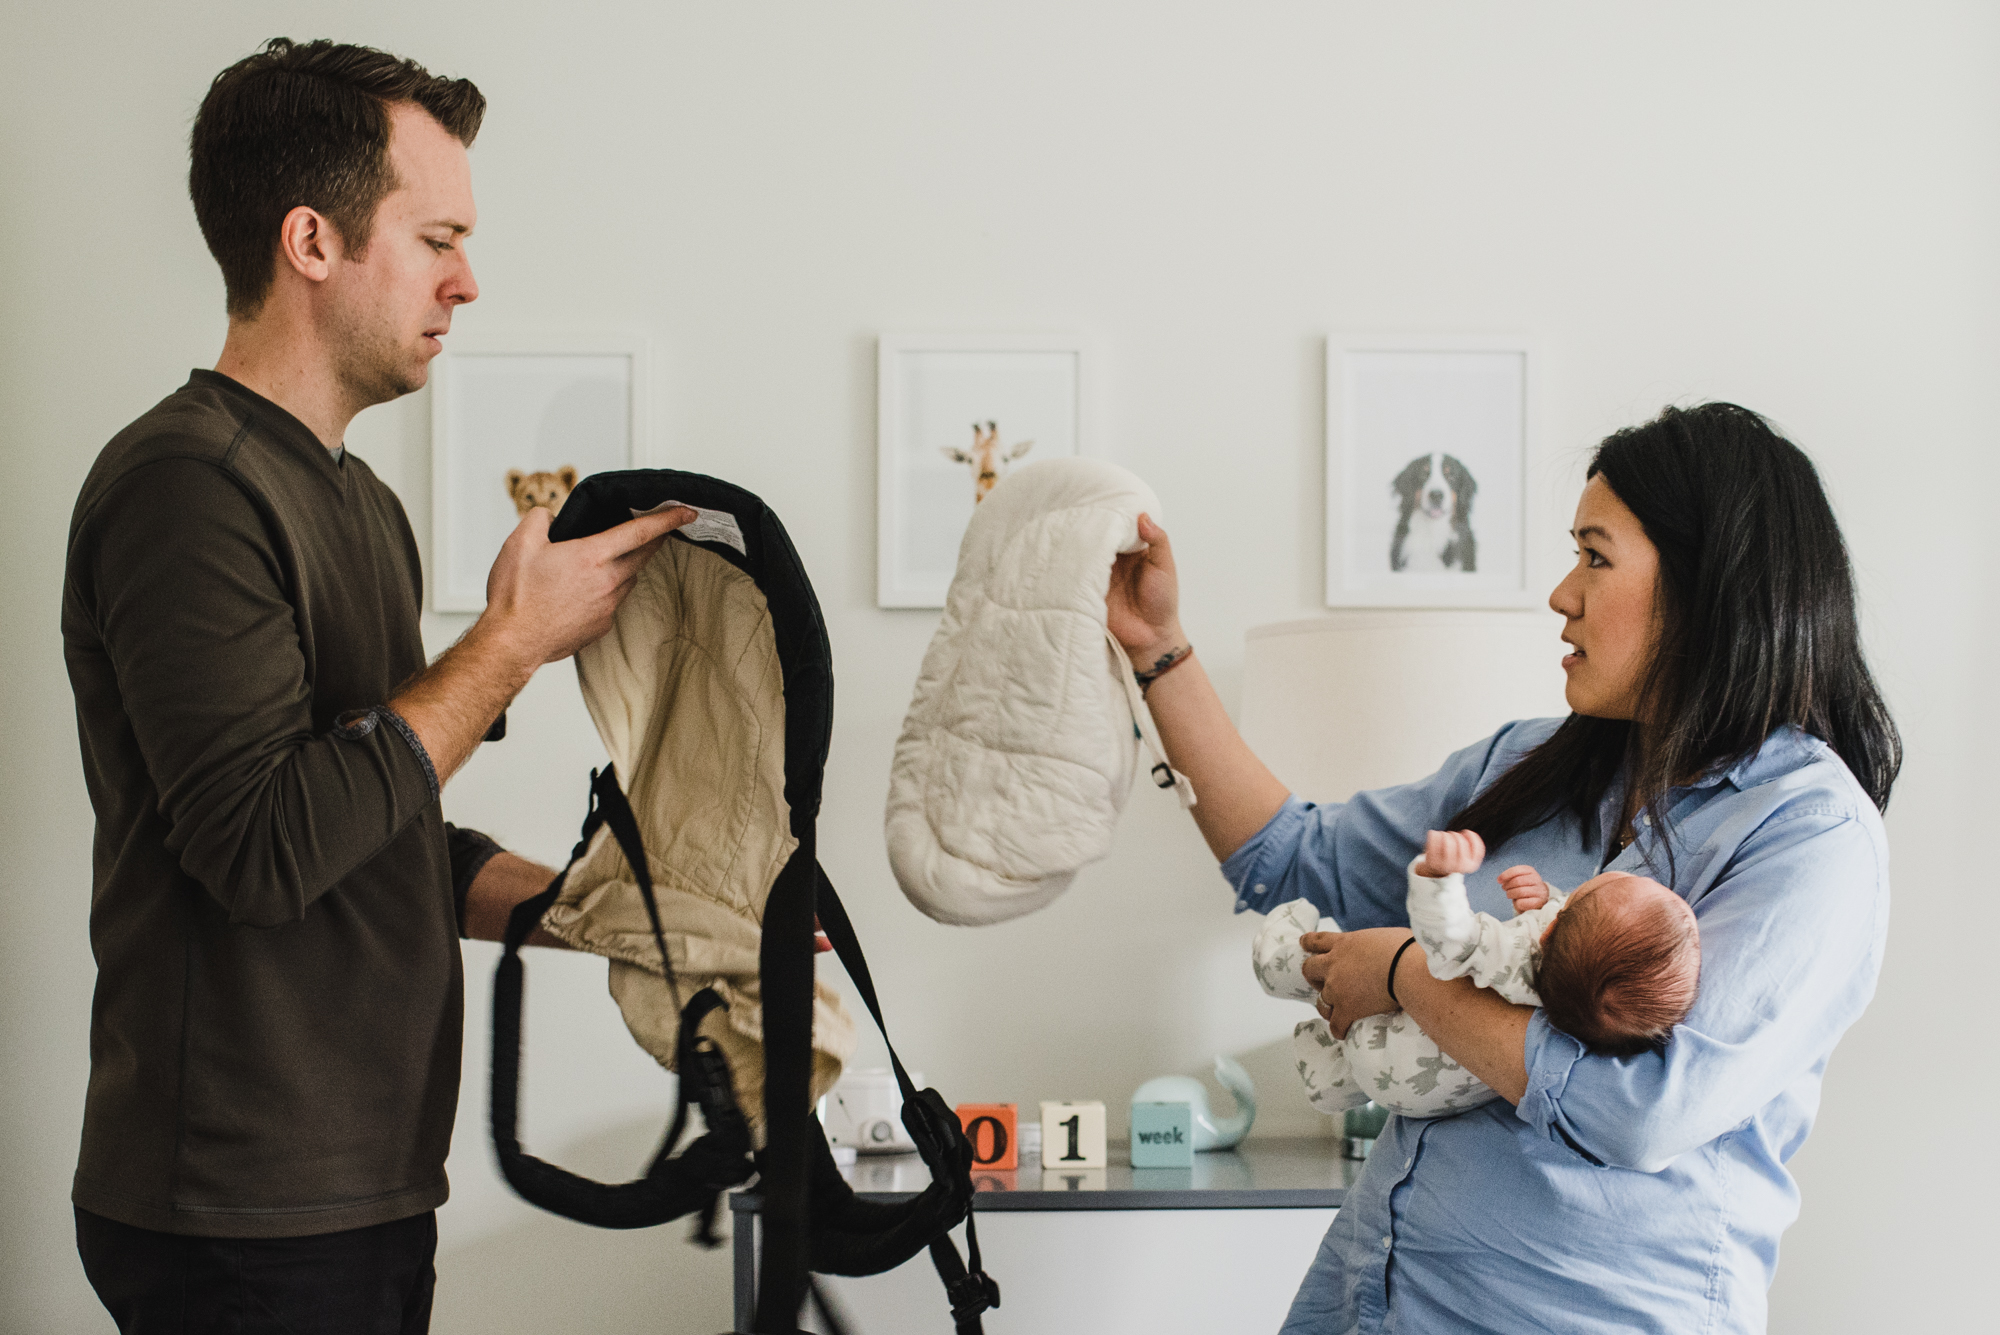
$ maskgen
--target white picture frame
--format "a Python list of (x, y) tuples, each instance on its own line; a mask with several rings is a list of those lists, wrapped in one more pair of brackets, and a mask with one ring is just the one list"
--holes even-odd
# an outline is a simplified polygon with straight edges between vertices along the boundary
[(579, 481), (593, 473), (644, 465), (648, 427), (648, 345), (641, 336), (613, 333), (565, 335), (458, 332), (447, 335), (445, 349), (431, 365), (432, 484), (431, 607), (438, 613), (480, 612), (485, 607), (485, 582), (491, 563), (521, 514), (508, 489), (508, 469), (547, 475), (572, 466)]
[(1084, 338), (1075, 334), (1012, 335), (887, 333), (878, 339), (878, 606), (885, 608), (943, 608), (966, 523), (991, 480), (981, 481), (982, 470), (1001, 476), (1016, 464), (1086, 453), (1089, 356)]
[(1529, 466), (1535, 430), (1535, 352), (1530, 340), (1520, 335), (1390, 335), (1346, 333), (1327, 337), (1325, 373), (1327, 607), (1529, 608), (1541, 603), (1528, 584)]

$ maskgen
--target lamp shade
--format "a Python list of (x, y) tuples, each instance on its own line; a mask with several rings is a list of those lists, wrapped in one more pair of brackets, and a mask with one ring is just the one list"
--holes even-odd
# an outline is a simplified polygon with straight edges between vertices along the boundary
[(1551, 612), (1368, 609), (1255, 627), (1247, 635), (1240, 730), (1253, 750), (1294, 792), (1311, 801), (1344, 801), (1355, 792), (1422, 779), (1435, 771), (1448, 755), (1493, 733), (1509, 720), (1566, 715), (1560, 618)]

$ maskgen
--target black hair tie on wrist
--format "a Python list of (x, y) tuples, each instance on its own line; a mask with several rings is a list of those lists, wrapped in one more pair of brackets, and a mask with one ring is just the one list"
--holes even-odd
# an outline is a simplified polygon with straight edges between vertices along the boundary
[(1410, 947), (1416, 944), (1417, 938), (1413, 935), (1401, 945), (1393, 958), (1388, 972), (1387, 985), (1388, 992), (1397, 1009), (1401, 1010), (1401, 1004), (1396, 995), (1394, 984), (1397, 970), (1403, 955)]

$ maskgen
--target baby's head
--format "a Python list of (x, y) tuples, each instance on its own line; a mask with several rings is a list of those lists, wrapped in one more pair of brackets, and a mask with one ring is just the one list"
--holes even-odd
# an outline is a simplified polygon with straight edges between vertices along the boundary
[(1660, 1045), (1692, 1008), (1699, 988), (1700, 957), (1697, 922), (1685, 901), (1655, 880), (1612, 871), (1580, 885), (1545, 932), (1535, 985), (1550, 1023), (1598, 1054), (1629, 1056)]

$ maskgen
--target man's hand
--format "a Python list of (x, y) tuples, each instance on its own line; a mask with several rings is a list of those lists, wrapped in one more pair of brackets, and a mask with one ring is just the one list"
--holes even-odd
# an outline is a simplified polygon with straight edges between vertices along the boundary
[(402, 688), (389, 704), (417, 734), (442, 785), (468, 759), (494, 721), (541, 665), (567, 657), (604, 634), (643, 566), (673, 531), (698, 517), (687, 507), (634, 519), (595, 535), (552, 545), (547, 538), (550, 514), (537, 506), (520, 520), (488, 575), (488, 607), (471, 629), (416, 679)]
[(1499, 884), (1508, 896), (1517, 915), (1542, 907), (1547, 903), (1549, 895), (1548, 886), (1531, 865), (1517, 865), (1499, 873)]
[[(1337, 1038), (1344, 1038), (1352, 1024), (1369, 1016), (1398, 1009), (1387, 989), (1387, 970), (1396, 953), (1411, 936), (1406, 928), (1376, 928), (1344, 932), (1317, 932), (1304, 934), (1300, 941), (1308, 956), (1302, 967), (1305, 979), (1321, 992), (1316, 1007)], [(1400, 966), (1406, 968), (1411, 962), (1406, 954)]]
[(1166, 533), (1145, 514), (1138, 520), (1138, 536), (1149, 545), (1143, 550), (1116, 556), (1106, 599), (1108, 627), (1139, 669), (1146, 670), (1161, 653), (1187, 644), (1178, 619), (1178, 583), (1171, 548)]
[(1482, 838), (1474, 831), (1428, 831), (1423, 858), (1413, 868), (1416, 875), (1434, 879), (1453, 874), (1468, 874), (1477, 870), (1484, 860), (1485, 848)]
[(639, 571), (672, 532), (698, 518), (693, 509), (682, 506), (656, 515), (644, 515), (594, 535), (556, 544), (547, 539), (552, 514), (540, 506), (530, 509), (507, 540), (488, 575), (486, 611), (481, 618), (495, 636), (533, 667), (566, 658), (608, 632), (617, 608), (633, 586)]

